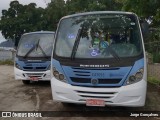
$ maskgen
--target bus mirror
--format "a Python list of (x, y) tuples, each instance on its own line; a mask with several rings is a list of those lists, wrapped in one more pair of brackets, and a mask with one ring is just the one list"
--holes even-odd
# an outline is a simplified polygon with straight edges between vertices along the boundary
[(149, 33), (149, 26), (148, 22), (144, 20), (145, 21), (140, 21), (142, 33), (144, 39), (146, 39), (148, 37)]

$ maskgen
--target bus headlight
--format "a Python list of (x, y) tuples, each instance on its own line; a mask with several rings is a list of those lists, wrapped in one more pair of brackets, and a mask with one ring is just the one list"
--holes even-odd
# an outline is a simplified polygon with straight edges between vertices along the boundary
[(59, 77), (59, 72), (57, 71), (53, 71), (53, 73), (54, 77), (58, 79)]
[(21, 69), (20, 65), (17, 63), (15, 63), (15, 67), (19, 69)]
[(129, 76), (128, 81), (127, 79), (126, 85), (132, 84), (138, 82), (142, 80), (143, 76), (144, 69), (142, 68), (140, 69), (134, 74)]
[(137, 72), (135, 75), (135, 77), (137, 80), (141, 80), (143, 78), (143, 74), (141, 72)]
[(59, 74), (59, 78), (60, 80), (64, 80), (64, 78), (65, 78), (63, 74)]
[(56, 69), (55, 67), (52, 68), (53, 72), (53, 76), (57, 79), (63, 82), (66, 82), (65, 76), (57, 70)]

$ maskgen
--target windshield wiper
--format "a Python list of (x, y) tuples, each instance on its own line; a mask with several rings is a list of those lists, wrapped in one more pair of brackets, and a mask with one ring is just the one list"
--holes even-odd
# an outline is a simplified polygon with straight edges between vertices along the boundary
[(78, 30), (78, 31), (74, 45), (72, 51), (71, 56), (71, 60), (74, 60), (75, 58), (75, 57), (78, 47), (80, 41), (82, 30), (83, 32), (83, 25), (82, 28)]
[(37, 46), (33, 46), (25, 55), (24, 58), (26, 58), (36, 47)]
[(42, 48), (39, 43), (40, 39), (39, 39), (36, 45), (36, 51), (39, 47), (42, 52), (45, 58), (47, 58), (47, 56), (43, 49)]
[(110, 50), (109, 51), (116, 60), (120, 61), (120, 58), (114, 50), (108, 45), (108, 47), (106, 49)]
[(45, 58), (49, 58), (48, 57), (40, 45), (38, 43), (38, 46), (42, 52)]
[[(75, 58), (76, 53), (78, 48), (81, 36), (83, 29), (83, 25), (82, 28), (78, 30), (78, 31), (74, 45), (72, 51), (71, 56), (71, 60), (74, 60)], [(116, 60), (120, 61), (120, 58), (114, 50), (108, 45), (108, 47), (106, 49), (110, 50), (109, 51)]]
[(120, 58), (116, 52), (107, 44), (104, 45), (106, 45), (106, 49), (105, 50), (109, 51), (110, 54), (118, 61), (120, 61)]
[(39, 44), (40, 39), (39, 38), (37, 44), (30, 49), (26, 54), (24, 57), (25, 59), (35, 48), (37, 51), (38, 46), (40, 48), (42, 52), (46, 59), (48, 57), (42, 48)]

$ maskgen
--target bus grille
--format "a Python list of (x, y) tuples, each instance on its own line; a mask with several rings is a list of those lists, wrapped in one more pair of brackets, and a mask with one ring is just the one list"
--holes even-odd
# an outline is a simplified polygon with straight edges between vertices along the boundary
[(46, 76), (46, 74), (42, 73), (26, 73), (22, 75), (25, 77), (36, 77), (40, 80), (43, 79), (41, 78)]
[(121, 87), (123, 84), (125, 80), (124, 78), (127, 73), (128, 75), (128, 71), (132, 68), (130, 67), (125, 67), (119, 68), (121, 67), (111, 68), (85, 68), (77, 67), (63, 66), (63, 69), (67, 79), (68, 83), (74, 86), (89, 87), (104, 88), (109, 87)]
[(75, 90), (76, 93), (81, 97), (83, 98), (79, 101), (85, 101), (87, 99), (91, 99), (93, 98), (98, 99), (102, 99), (106, 101), (104, 102), (112, 102), (111, 99), (111, 98), (115, 97), (118, 93), (119, 92), (97, 92), (83, 91)]
[[(120, 79), (98, 79), (99, 83), (98, 81), (98, 84), (117, 84), (122, 80)], [(73, 81), (71, 82), (80, 83), (91, 83), (91, 78), (81, 78), (71, 77), (69, 78)]]
[(42, 71), (46, 70), (46, 67), (23, 67), (24, 69), (24, 71)]

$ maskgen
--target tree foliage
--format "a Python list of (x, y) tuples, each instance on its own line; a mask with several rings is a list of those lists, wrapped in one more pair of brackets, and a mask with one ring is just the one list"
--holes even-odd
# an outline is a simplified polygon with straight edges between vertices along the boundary
[(44, 16), (44, 9), (42, 8), (36, 8), (36, 4), (35, 3), (31, 3), (28, 5), (23, 5), (18, 3), (20, 2), (16, 1), (12, 1), (10, 4), (10, 8), (7, 10), (2, 10), (2, 14), (0, 22), (0, 27), (2, 31), (2, 35), (7, 39), (10, 39), (15, 40), (15, 45), (17, 46), (19, 40), (22, 34), (26, 32), (41, 30), (45, 27), (45, 20), (43, 16)]
[(153, 20), (151, 25), (149, 26), (153, 28), (153, 29), (150, 33), (149, 38), (144, 41), (145, 43), (145, 47), (147, 51), (148, 52), (152, 54), (153, 56), (153, 61), (156, 62), (160, 62), (160, 51), (159, 53), (160, 49), (160, 1), (158, 0), (124, 0), (123, 10), (128, 11), (130, 11), (136, 13), (138, 16), (143, 18), (146, 19), (152, 18), (152, 20)]
[(158, 0), (124, 0), (123, 10), (128, 11), (134, 12), (135, 13), (140, 17), (147, 18), (152, 17), (153, 19), (153, 26), (155, 26), (160, 25), (160, 1)]
[(122, 6), (123, 6), (123, 2), (120, 1), (122, 0), (68, 0), (66, 3), (66, 5), (68, 13), (71, 12), (71, 13), (80, 12), (92, 11), (96, 11), (113, 10), (111, 11), (117, 10), (121, 10)]
[(57, 24), (60, 18), (65, 15), (67, 14), (66, 11), (65, 3), (64, 0), (52, 0), (50, 4), (48, 4), (48, 6), (45, 10), (45, 16), (47, 23), (46, 29), (49, 30), (56, 30)]

